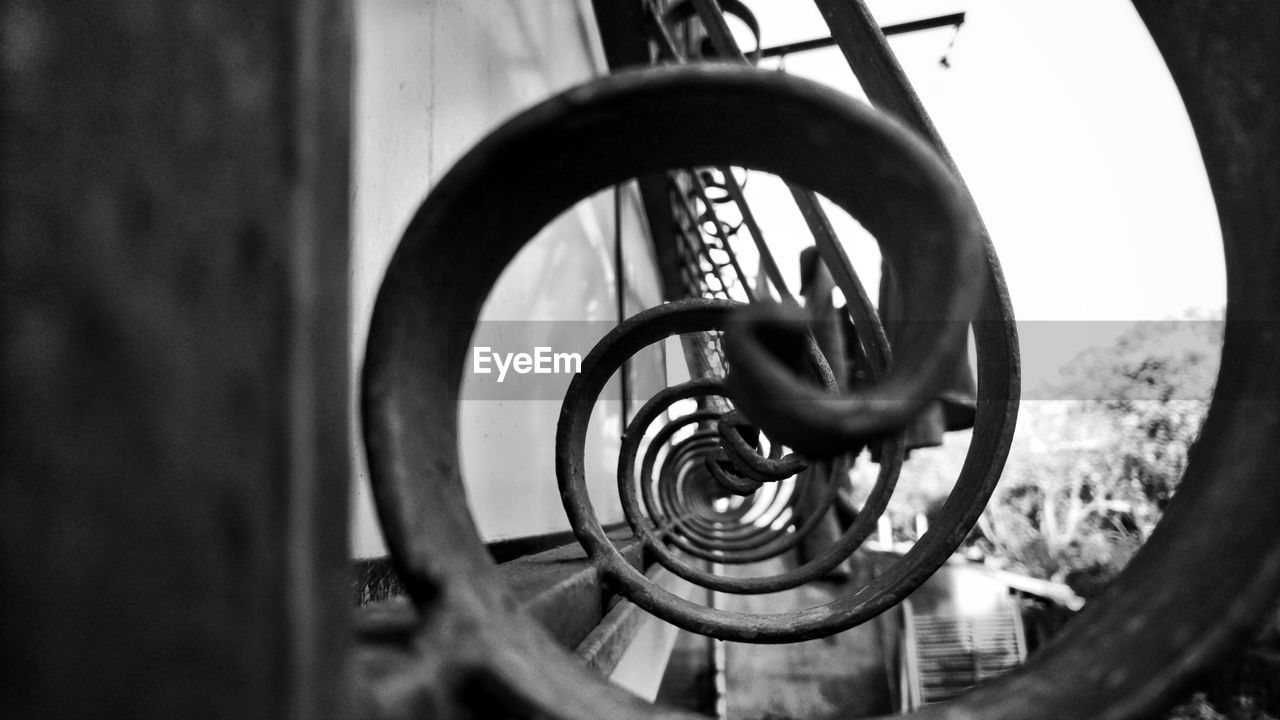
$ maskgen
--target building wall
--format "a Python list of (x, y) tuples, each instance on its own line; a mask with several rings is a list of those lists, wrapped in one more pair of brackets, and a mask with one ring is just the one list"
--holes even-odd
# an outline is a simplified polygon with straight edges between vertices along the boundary
[[(356, 23), (353, 186), (353, 358), (360, 367), (372, 306), (383, 271), (408, 220), (436, 181), (472, 146), (510, 116), (555, 93), (604, 72), (589, 3), (572, 0), (360, 0), (354, 4)], [(624, 186), (616, 224), (613, 190), (604, 191), (564, 214), (528, 245), (505, 271), (486, 304), (474, 344), (517, 349), (551, 345), (554, 349), (584, 353), (618, 318), (615, 270), (615, 225), (620, 223), (628, 315), (661, 302), (657, 271), (634, 189)], [(566, 376), (557, 376), (549, 389), (544, 378), (534, 391), (506, 384), (496, 396), (464, 383), (460, 413), (462, 466), (472, 510), (483, 536), (490, 539), (546, 532), (568, 528), (556, 486), (553, 457), (555, 426)], [(592, 420), (587, 459), (593, 499), (603, 522), (620, 521), (614, 486), (616, 451), (622, 427), (619, 382), (614, 378)], [(363, 446), (357, 425), (353, 439), (356, 475), (351, 547), (357, 557), (385, 553), (371, 504)], [(657, 349), (632, 364), (631, 396), (647, 398), (666, 378), (662, 352)], [(483, 243), (483, 237), (457, 240)]]

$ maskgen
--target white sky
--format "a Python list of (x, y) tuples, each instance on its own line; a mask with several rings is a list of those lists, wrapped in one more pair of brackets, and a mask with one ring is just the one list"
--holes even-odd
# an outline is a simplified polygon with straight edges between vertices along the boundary
[[(1137, 320), (1179, 317), (1188, 309), (1221, 309), (1225, 299), (1225, 276), (1216, 215), (1194, 138), (1177, 92), (1140, 20), (1127, 0), (1080, 0), (1071, 4), (1004, 0), (870, 0), (882, 25), (963, 10), (968, 18), (959, 32), (945, 28), (890, 39), (894, 48), (975, 195), (1002, 260), (1018, 320)], [(788, 273), (793, 275), (798, 249), (812, 241), (784, 192), (754, 178), (748, 188), (757, 214), (764, 217), (766, 237)], [(811, 3), (788, 0), (750, 0), (763, 28), (765, 47), (827, 35), (826, 26)], [(862, 95), (838, 49), (789, 56), (785, 70)], [(850, 251), (870, 288), (878, 277), (878, 255), (869, 240), (851, 240)], [(947, 53), (950, 69), (938, 62)]]

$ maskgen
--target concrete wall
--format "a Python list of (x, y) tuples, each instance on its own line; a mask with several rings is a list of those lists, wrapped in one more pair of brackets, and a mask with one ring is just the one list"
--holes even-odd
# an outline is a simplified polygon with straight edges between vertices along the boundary
[[(604, 67), (589, 3), (564, 0), (529, 2), (494, 0), (361, 0), (355, 3), (356, 57), (354, 113), (352, 351), (359, 368), (374, 298), (385, 266), (409, 218), (438, 179), (474, 144), (512, 115), (561, 90), (601, 74)], [(547, 228), (509, 265), (487, 302), (474, 344), (527, 349), (541, 345), (584, 354), (618, 317), (615, 277), (615, 216), (612, 190), (578, 204)], [(484, 537), (491, 539), (566, 529), (556, 485), (553, 460), (555, 425), (567, 376), (556, 376), (557, 386), (523, 390), (509, 378), (497, 396), (464, 384), (460, 414), (462, 467), (472, 509)], [(614, 488), (616, 449), (621, 432), (620, 391), (616, 378), (593, 418), (587, 459), (593, 499), (604, 522), (621, 520)], [(620, 201), (627, 316), (661, 301), (656, 269), (634, 189), (627, 187)], [(363, 447), (357, 423), (352, 550), (357, 557), (385, 553), (371, 505)], [(633, 366), (632, 397), (647, 398), (666, 378), (662, 352), (656, 349)], [(497, 399), (465, 399), (480, 395)]]

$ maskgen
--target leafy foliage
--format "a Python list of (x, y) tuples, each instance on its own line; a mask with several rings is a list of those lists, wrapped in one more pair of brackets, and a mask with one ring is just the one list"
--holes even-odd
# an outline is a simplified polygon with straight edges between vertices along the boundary
[(1082, 596), (1091, 597), (1122, 567), (1151, 532), (1174, 493), (1208, 405), (1221, 341), (1221, 323), (1202, 319), (1137, 324), (1119, 336), (1114, 345), (1088, 350), (1066, 366), (1054, 399), (1024, 402), (1011, 460), (996, 496), (981, 519), (974, 543), (1032, 575), (1067, 582)]

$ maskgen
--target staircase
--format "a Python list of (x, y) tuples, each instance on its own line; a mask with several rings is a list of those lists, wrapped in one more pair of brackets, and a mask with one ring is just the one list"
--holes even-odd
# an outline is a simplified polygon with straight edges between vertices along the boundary
[(960, 695), (978, 683), (1007, 671), (1024, 661), (1026, 653), (1025, 638), (1020, 615), (1017, 609), (1011, 605), (996, 612), (977, 615), (913, 615), (911, 607), (905, 607), (905, 668), (910, 689), (909, 709), (945, 701)]

